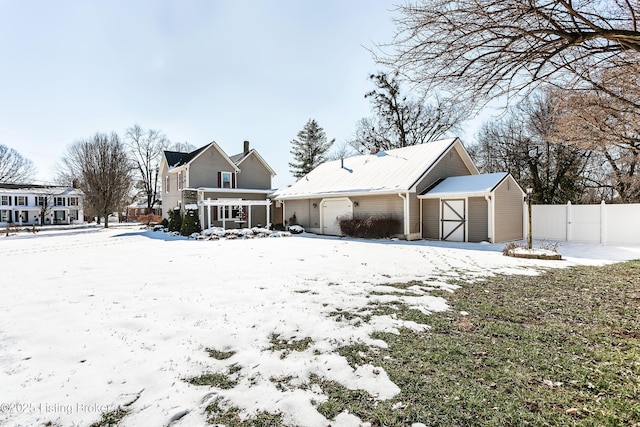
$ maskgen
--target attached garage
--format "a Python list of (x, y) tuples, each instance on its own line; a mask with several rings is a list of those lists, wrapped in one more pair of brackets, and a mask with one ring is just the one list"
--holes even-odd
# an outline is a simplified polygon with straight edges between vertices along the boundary
[(523, 226), (524, 192), (509, 173), (505, 173), (486, 174), (450, 177), (440, 181), (418, 196), (421, 202), (421, 219), (423, 226), (423, 238), (449, 241), (476, 242), (486, 241), (496, 243), (519, 240), (524, 237)]

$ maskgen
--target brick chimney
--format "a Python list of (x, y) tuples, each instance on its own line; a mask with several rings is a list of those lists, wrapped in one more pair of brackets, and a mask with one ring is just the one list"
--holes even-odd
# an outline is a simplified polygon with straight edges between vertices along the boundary
[(370, 152), (371, 155), (374, 155), (378, 153), (378, 148), (376, 147), (371, 147)]
[(244, 152), (245, 154), (249, 152), (249, 148), (250, 144), (248, 140), (247, 142), (245, 139), (244, 144)]

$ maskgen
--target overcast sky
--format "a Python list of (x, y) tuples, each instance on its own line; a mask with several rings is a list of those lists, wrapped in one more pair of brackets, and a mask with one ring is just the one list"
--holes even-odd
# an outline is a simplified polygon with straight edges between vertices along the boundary
[(242, 141), (249, 140), (278, 174), (273, 183), (275, 188), (295, 182), (288, 169), (290, 142), (309, 119), (314, 118), (337, 143), (351, 139), (360, 118), (370, 115), (370, 103), (362, 97), (372, 86), (367, 77), (370, 73), (384, 70), (374, 62), (367, 48), (392, 40), (394, 2), (378, 0), (252, 0), (138, 0), (134, 1), (36, 0), (0, 0), (0, 143), (12, 147), (36, 164), (39, 180), (46, 181), (55, 177), (54, 167), (71, 142), (101, 132), (123, 132), (134, 124), (163, 131), (172, 142), (188, 142), (197, 148), (215, 140), (230, 156), (242, 151)]

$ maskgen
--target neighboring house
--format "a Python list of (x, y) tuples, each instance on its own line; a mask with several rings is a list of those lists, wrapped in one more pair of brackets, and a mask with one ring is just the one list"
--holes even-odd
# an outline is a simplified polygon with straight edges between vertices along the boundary
[[(402, 230), (399, 236), (408, 240), (425, 238), (458, 241), (482, 241), (499, 242), (523, 239), (523, 206), (524, 192), (509, 174), (481, 175), (459, 139), (455, 138), (413, 146), (351, 157), (322, 164), (291, 186), (277, 191), (273, 196), (284, 205), (283, 220), (289, 221), (293, 218), (308, 231), (320, 234), (342, 235), (338, 220), (342, 217), (366, 217), (380, 215), (392, 215), (400, 219)], [(451, 177), (465, 177), (459, 181), (450, 181)]]
[(267, 226), (271, 221), (272, 205), (267, 196), (272, 193), (271, 180), (275, 173), (257, 151), (249, 148), (249, 142), (245, 140), (242, 153), (229, 156), (214, 142), (189, 153), (165, 151), (159, 169), (163, 187), (163, 217), (168, 218), (169, 211), (178, 208), (182, 210), (188, 207), (197, 208), (203, 230), (212, 226), (220, 226), (226, 228), (235, 228), (259, 226)]
[[(136, 221), (138, 217), (147, 214), (147, 203), (134, 203), (127, 206), (126, 211), (125, 217), (125, 221)], [(159, 216), (162, 216), (162, 206), (161, 201), (157, 201), (154, 205), (149, 213)]]
[(44, 225), (84, 223), (83, 200), (84, 195), (82, 191), (73, 187), (11, 184), (0, 184), (0, 225), (15, 224)]

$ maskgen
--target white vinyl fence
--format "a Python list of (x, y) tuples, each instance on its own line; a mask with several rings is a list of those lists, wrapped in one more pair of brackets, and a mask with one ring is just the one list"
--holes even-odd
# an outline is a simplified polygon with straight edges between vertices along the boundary
[[(532, 235), (534, 239), (605, 243), (619, 243), (640, 244), (640, 204), (607, 204), (603, 202), (598, 205), (573, 205), (569, 202), (565, 205), (532, 205)], [(525, 203), (525, 221), (525, 236), (528, 236), (528, 208)]]

